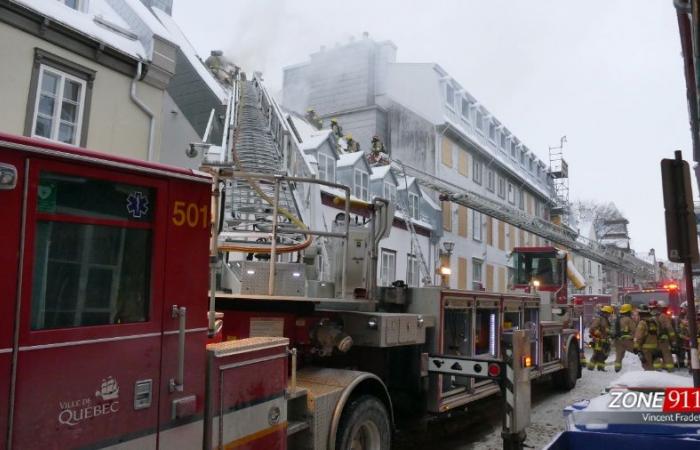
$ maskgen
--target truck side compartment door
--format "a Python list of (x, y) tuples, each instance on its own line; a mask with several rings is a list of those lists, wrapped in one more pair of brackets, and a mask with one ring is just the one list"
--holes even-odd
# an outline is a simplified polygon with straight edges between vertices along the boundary
[(155, 449), (157, 444), (158, 398), (162, 337), (162, 274), (164, 262), (164, 233), (159, 229), (166, 217), (163, 199), (167, 197), (167, 182), (151, 177), (75, 163), (71, 164), (37, 157), (30, 159), (27, 202), (26, 239), (22, 277), (19, 344), (13, 437), (13, 448), (63, 449), (68, 448)]
[[(10, 392), (12, 368), (14, 330), (21, 241), (22, 197), (24, 183), (25, 159), (19, 154), (2, 148), (0, 152), (0, 173), (7, 177), (5, 183), (0, 184), (0, 203), (1, 207), (0, 222), (0, 375), (0, 433), (4, 433), (0, 439), (0, 450), (4, 450), (7, 444), (5, 434), (8, 428), (8, 419), (10, 411)], [(14, 173), (16, 177), (13, 182), (8, 179)]]

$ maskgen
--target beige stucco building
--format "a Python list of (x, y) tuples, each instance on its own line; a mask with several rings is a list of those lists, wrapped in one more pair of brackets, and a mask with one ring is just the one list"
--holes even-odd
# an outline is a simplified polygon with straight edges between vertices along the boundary
[(40, 0), (20, 0), (0, 3), (0, 59), (6, 63), (0, 71), (0, 131), (15, 134), (53, 140), (128, 157), (157, 160), (161, 150), (164, 92), (175, 69), (175, 45), (170, 42), (167, 32), (147, 9), (138, 0), (125, 0), (108, 2)]

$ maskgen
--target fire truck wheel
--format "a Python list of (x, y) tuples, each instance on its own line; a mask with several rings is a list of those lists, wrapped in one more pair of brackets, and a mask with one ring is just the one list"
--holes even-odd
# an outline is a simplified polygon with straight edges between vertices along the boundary
[(580, 361), (578, 349), (572, 342), (567, 352), (567, 358), (565, 362), (565, 368), (553, 374), (552, 379), (555, 386), (560, 389), (568, 391), (575, 387), (578, 379)]
[(353, 400), (343, 411), (339, 425), (336, 441), (336, 450), (390, 450), (391, 440), (391, 432), (388, 414), (385, 406), (379, 399), (370, 395), (363, 395)]

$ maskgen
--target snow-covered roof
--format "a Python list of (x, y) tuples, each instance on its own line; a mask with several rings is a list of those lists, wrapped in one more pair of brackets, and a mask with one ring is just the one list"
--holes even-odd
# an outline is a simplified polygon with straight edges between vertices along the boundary
[(378, 180), (383, 178), (390, 172), (391, 166), (389, 165), (382, 165), (384, 166), (380, 166), (372, 167), (372, 172), (370, 176), (370, 180)]
[(228, 93), (207, 68), (194, 48), (172, 17), (163, 11), (155, 7), (151, 9), (173, 38), (173, 42), (179, 46), (181, 51), (196, 71), (199, 76), (207, 85), (217, 98), (224, 104), (228, 102)]
[(109, 2), (105, 0), (92, 0), (84, 3), (84, 10), (77, 10), (67, 6), (62, 2), (51, 0), (12, 0), (16, 3), (40, 14), (75, 31), (129, 56), (142, 60), (151, 60), (153, 49), (153, 36), (156, 35), (168, 41), (172, 40), (167, 30), (155, 19), (144, 5), (138, 0), (122, 0)]
[(329, 137), (332, 133), (332, 131), (328, 129), (329, 130), (320, 130), (306, 136), (307, 137), (302, 136), (302, 142), (300, 146), (302, 150), (312, 150), (316, 149), (321, 145), (328, 140)]
[(410, 189), (411, 187), (416, 181), (415, 177), (408, 176), (404, 177), (400, 177), (398, 185), (398, 190), (403, 190)]
[(364, 152), (355, 152), (353, 153), (347, 153), (341, 154), (338, 160), (337, 167), (340, 168), (344, 167), (353, 166), (360, 160), (364, 160)]

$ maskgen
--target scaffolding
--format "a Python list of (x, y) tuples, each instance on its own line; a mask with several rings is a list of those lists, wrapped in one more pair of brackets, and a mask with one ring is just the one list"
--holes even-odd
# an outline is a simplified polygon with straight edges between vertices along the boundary
[(549, 154), (550, 164), (549, 171), (552, 178), (555, 195), (555, 206), (552, 212), (565, 217), (569, 210), (569, 184), (568, 165), (566, 161), (563, 157), (563, 149), (564, 145), (567, 141), (566, 136), (561, 136), (559, 146), (549, 147)]

